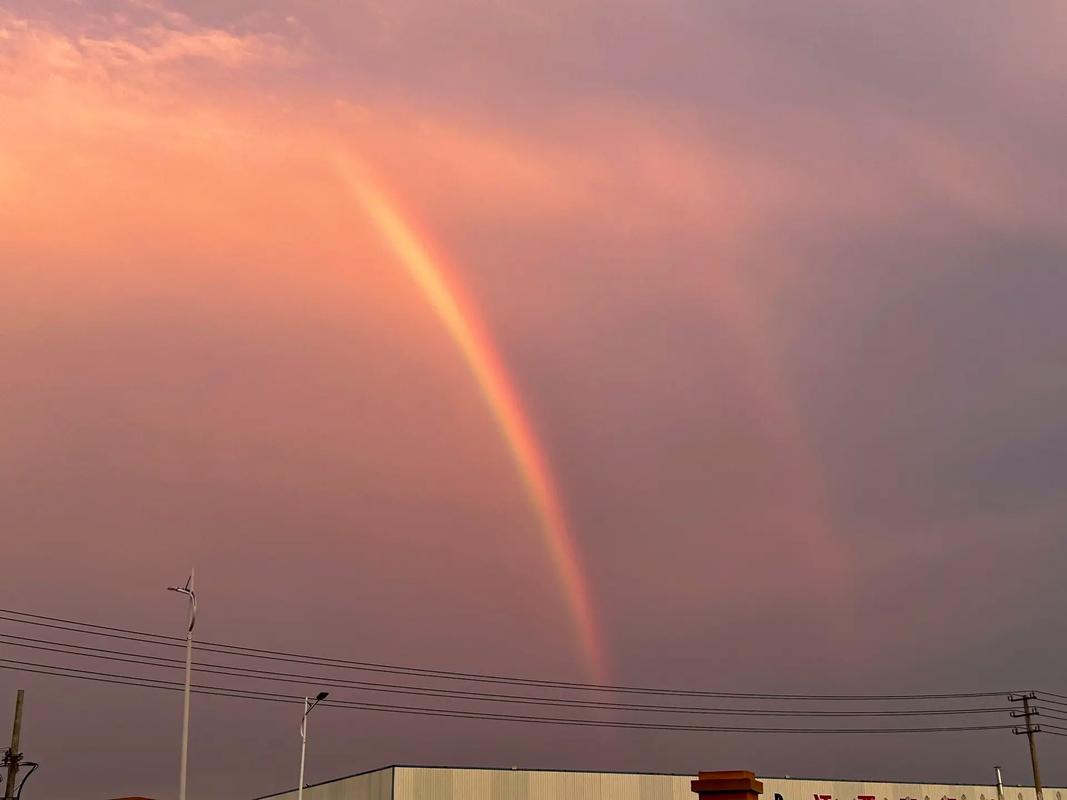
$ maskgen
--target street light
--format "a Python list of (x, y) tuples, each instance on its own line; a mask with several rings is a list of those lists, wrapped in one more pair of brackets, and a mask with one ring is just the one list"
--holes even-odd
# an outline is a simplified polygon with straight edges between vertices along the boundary
[(186, 643), (186, 653), (183, 707), (183, 720), (180, 769), (179, 800), (186, 800), (188, 740), (192, 646), (192, 636), (196, 618), (196, 599), (194, 585), (195, 570), (191, 569), (189, 577), (184, 587), (168, 587), (168, 590), (186, 595), (189, 599), (189, 607)]
[(325, 691), (320, 691), (312, 701), (307, 697), (304, 698), (304, 709), (300, 729), (302, 743), (298, 789), (298, 800), (302, 800), (304, 784), (305, 755), (306, 751), (307, 731), (307, 717), (311, 710), (319, 703), (327, 698), (329, 693)]

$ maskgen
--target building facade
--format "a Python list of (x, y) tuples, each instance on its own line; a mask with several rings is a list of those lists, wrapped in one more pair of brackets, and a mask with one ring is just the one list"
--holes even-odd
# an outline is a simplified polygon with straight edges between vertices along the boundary
[[(403, 766), (392, 766), (305, 787), (303, 800), (697, 800), (689, 785), (696, 775), (631, 773)], [(997, 800), (997, 787), (992, 785), (899, 783), (761, 777), (764, 787), (761, 800)], [(1033, 787), (1004, 786), (1004, 800), (1037, 800)], [(1044, 787), (1044, 800), (1067, 800), (1067, 787)], [(264, 797), (256, 800), (296, 800), (297, 792), (293, 790)]]

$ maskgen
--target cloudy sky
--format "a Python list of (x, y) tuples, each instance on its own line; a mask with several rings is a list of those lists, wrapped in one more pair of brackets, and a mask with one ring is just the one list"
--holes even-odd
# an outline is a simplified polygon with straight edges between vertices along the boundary
[[(184, 607), (163, 589), (197, 567), (201, 638), (356, 659), (557, 679), (724, 690), (873, 694), (1067, 687), (1063, 579), (1067, 565), (1067, 229), (1063, 223), (1067, 5), (1052, 3), (493, 0), (6, 1), (0, 11), (0, 500), (4, 522), (2, 607), (180, 636)], [(424, 718), (324, 708), (314, 717), (310, 781), (394, 762), (673, 771), (742, 767), (773, 774), (985, 782), (998, 762), (1012, 782), (1029, 780), (1025, 743), (1007, 732), (836, 737), (612, 731)], [(54, 798), (175, 795), (180, 699), (177, 694), (0, 671), (0, 712), (20, 685), (28, 691), (23, 751), (44, 765), (26, 791)], [(454, 290), (520, 408), (569, 529), (596, 642), (581, 642), (574, 597), (509, 438), (461, 341), (346, 175), (352, 163)], [(299, 708), (195, 696), (189, 797), (248, 798), (296, 784)], [(1067, 784), (1067, 739), (1042, 737), (1046, 781)], [(4, 659), (47, 660), (49, 656), (3, 644)], [(57, 635), (2, 623), (7, 633)]]

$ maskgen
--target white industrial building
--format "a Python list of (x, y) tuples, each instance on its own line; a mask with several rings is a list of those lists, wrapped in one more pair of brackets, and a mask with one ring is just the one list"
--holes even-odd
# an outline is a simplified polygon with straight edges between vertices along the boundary
[[(696, 774), (662, 774), (406, 766), (396, 765), (304, 787), (303, 800), (698, 800), (690, 785)], [(998, 800), (997, 787), (992, 785), (902, 783), (761, 777), (764, 787), (761, 800)], [(1004, 800), (1037, 800), (1033, 787), (1004, 786)], [(1044, 800), (1067, 800), (1067, 787), (1044, 787)], [(256, 799), (263, 800), (296, 800), (296, 789)]]

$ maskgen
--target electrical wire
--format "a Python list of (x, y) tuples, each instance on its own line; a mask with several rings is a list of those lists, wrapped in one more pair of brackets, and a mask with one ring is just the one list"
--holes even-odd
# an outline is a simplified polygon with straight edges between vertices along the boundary
[[(383, 693), (490, 702), (653, 713), (670, 713), (700, 715), (795, 717), (880, 717), (962, 715), (1002, 713), (1012, 711), (1010, 707), (990, 707), (946, 709), (862, 710), (829, 711), (825, 710), (686, 707), (574, 700), (559, 698), (483, 693), (357, 681), (329, 676), (263, 670), (247, 667), (197, 661), (197, 672), (227, 676), (303, 684), (310, 682)], [(172, 669), (184, 669), (184, 659), (171, 658), (0, 633), (0, 642), (16, 647), (73, 656)], [(89, 652), (73, 652), (59, 647)]]
[[(1011, 725), (948, 726), (899, 728), (789, 728), (726, 726), (708, 726), (610, 721), (479, 712), (337, 700), (323, 700), (322, 705), (340, 708), (434, 717), (530, 723), (567, 726), (667, 731), (789, 734), (898, 734), (988, 731), (1013, 729)], [(0, 669), (129, 686), (182, 692), (184, 684), (145, 677), (78, 669), (0, 658)], [(294, 703), (303, 702), (303, 698), (256, 690), (250, 691), (225, 687), (196, 685), (191, 686), (190, 691), (202, 694), (274, 702)]]
[(1067, 721), (1067, 716), (1064, 716), (1046, 711), (1044, 710), (1036, 709), (1034, 715), (1043, 719), (1053, 719), (1063, 721)]
[(15, 796), (15, 800), (21, 800), (22, 789), (30, 776), (39, 768), (40, 764), (36, 762), (23, 762), (23, 766), (29, 766), (30, 768), (19, 783)]
[[(442, 670), (325, 657), (215, 642), (205, 641), (198, 643), (199, 649), (211, 652), (279, 661), (428, 678), (582, 691), (671, 696), (766, 700), (831, 701), (888, 701), (984, 698), (1010, 694), (1006, 691), (875, 695), (831, 695), (709, 691), (585, 683), (527, 678), (479, 673)], [(158, 645), (183, 647), (185, 639), (146, 632), (0, 608), (0, 614), (11, 614), (17, 617), (0, 616), (0, 620), (61, 630), (84, 635), (92, 635)]]

